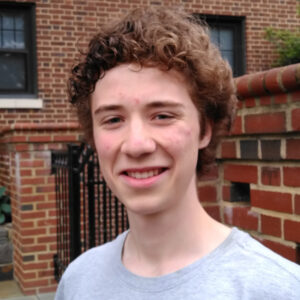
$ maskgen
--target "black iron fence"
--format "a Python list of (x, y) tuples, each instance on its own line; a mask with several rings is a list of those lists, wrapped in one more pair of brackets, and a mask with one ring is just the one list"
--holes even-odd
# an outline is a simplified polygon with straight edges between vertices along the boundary
[(52, 172), (55, 176), (56, 204), (57, 208), (57, 253), (54, 257), (55, 277), (58, 282), (67, 265), (83, 252), (90, 248), (104, 243), (113, 239), (120, 233), (128, 228), (128, 222), (125, 209), (113, 195), (107, 186), (102, 176), (97, 157), (91, 148), (83, 144), (79, 145), (69, 144), (67, 151), (52, 151)]

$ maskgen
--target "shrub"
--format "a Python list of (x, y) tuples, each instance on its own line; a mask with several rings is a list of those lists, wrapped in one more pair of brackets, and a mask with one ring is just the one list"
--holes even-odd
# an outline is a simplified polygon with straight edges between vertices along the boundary
[[(278, 59), (274, 62), (273, 66), (283, 66), (300, 62), (300, 28), (294, 31), (292, 31), (281, 29), (276, 29), (269, 27), (265, 29), (265, 35), (266, 39), (275, 45), (277, 54), (278, 54)], [(297, 13), (300, 18), (300, 3), (297, 6)]]
[(6, 191), (5, 187), (0, 187), (0, 224), (4, 224), (6, 222), (10, 222), (11, 220), (11, 209), (10, 200), (9, 196), (5, 195), (5, 191)]

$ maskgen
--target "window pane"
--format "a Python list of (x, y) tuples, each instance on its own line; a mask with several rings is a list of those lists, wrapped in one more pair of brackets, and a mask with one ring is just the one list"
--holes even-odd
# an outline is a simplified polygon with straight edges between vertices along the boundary
[(4, 14), (3, 19), (3, 29), (8, 29), (13, 30), (14, 28), (14, 18), (11, 16), (5, 16)]
[(25, 78), (25, 56), (18, 54), (0, 54), (0, 90), (8, 91), (13, 90), (24, 90), (26, 85)]
[(16, 16), (15, 19), (15, 29), (18, 30), (24, 30), (24, 17), (20, 15), (21, 16)]
[(222, 57), (228, 61), (231, 66), (232, 70), (234, 66), (234, 55), (233, 51), (228, 51), (224, 50), (220, 52), (222, 53)]
[(219, 46), (218, 35), (218, 30), (215, 28), (211, 28), (210, 35), (211, 37), (211, 41), (217, 46)]
[(25, 48), (24, 37), (24, 33), (22, 31), (18, 32), (18, 31), (15, 33), (16, 35), (15, 47), (19, 49), (23, 49)]
[(233, 31), (228, 29), (220, 29), (220, 48), (223, 50), (232, 50), (233, 48)]
[(3, 42), (2, 47), (5, 48), (14, 48), (14, 32), (9, 30), (4, 30), (3, 33)]

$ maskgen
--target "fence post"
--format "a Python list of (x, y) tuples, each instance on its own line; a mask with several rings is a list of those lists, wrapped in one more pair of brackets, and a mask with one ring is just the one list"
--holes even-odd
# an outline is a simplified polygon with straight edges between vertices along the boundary
[(94, 155), (92, 154), (89, 160), (88, 165), (88, 212), (89, 220), (88, 218), (89, 230), (89, 247), (91, 248), (95, 246), (95, 193), (94, 188), (95, 190), (94, 175)]
[(76, 258), (81, 253), (80, 232), (80, 176), (78, 168), (79, 166), (79, 146), (70, 144), (68, 147), (68, 167), (69, 177), (68, 175), (69, 181), (69, 218), (70, 240), (70, 262)]

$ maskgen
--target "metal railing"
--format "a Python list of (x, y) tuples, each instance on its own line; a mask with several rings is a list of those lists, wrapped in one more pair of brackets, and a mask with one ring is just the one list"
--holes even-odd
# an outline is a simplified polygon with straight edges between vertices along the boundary
[(127, 215), (124, 206), (120, 203), (107, 186), (101, 172), (97, 157), (92, 149), (84, 144), (80, 145), (69, 144), (67, 151), (52, 151), (52, 172), (55, 176), (56, 206), (57, 208), (57, 254), (54, 255), (55, 278), (58, 281), (69, 263), (82, 253), (90, 248), (104, 243), (113, 239), (120, 233), (128, 228), (128, 224)]

